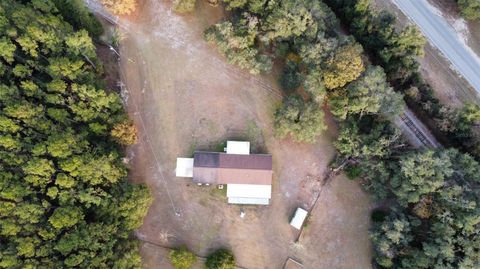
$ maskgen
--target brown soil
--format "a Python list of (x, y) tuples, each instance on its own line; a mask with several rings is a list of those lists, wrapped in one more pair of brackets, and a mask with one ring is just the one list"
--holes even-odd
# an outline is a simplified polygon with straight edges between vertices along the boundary
[[(287, 139), (279, 140), (272, 136), (272, 114), (282, 99), (273, 76), (252, 76), (227, 64), (202, 38), (202, 29), (223, 18), (221, 9), (211, 7), (200, 1), (195, 14), (180, 16), (172, 12), (170, 1), (148, 1), (136, 22), (125, 22), (129, 27), (121, 44), (121, 75), (126, 85), (123, 92), (129, 111), (139, 130), (139, 143), (129, 149), (132, 181), (145, 183), (150, 187), (154, 200), (142, 227), (136, 233), (138, 239), (152, 243), (143, 243), (141, 250), (145, 268), (167, 268), (166, 251), (153, 244), (171, 247), (185, 245), (198, 255), (204, 256), (217, 247), (230, 247), (236, 255), (239, 265), (245, 268), (281, 268), (289, 256), (303, 262), (306, 268), (318, 269), (347, 268), (370, 268), (371, 250), (367, 232), (370, 206), (367, 196), (362, 192), (358, 184), (341, 177), (322, 187), (320, 183), (334, 154), (332, 143), (335, 131), (330, 131), (321, 136), (315, 145), (296, 144)], [(174, 173), (176, 157), (189, 157), (195, 149), (213, 149), (228, 139), (243, 139), (251, 141), (254, 152), (267, 152), (272, 154), (274, 163), (274, 180), (271, 204), (267, 206), (236, 206), (227, 204), (224, 195), (213, 187), (198, 187), (188, 179), (175, 178)], [(296, 207), (310, 208), (320, 192), (320, 200), (310, 219), (309, 226), (297, 245), (293, 243), (299, 235), (288, 223)], [(246, 211), (245, 219), (239, 217), (241, 208)]]

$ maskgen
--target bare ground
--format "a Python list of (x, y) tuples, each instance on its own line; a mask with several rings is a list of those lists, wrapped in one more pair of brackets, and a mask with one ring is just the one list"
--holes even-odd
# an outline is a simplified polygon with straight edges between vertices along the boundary
[[(222, 17), (221, 9), (209, 7), (200, 1), (195, 15), (179, 16), (170, 11), (170, 1), (147, 1), (134, 22), (128, 22), (129, 28), (121, 42), (121, 74), (126, 84), (124, 95), (129, 111), (139, 130), (140, 142), (129, 150), (132, 169), (131, 177), (133, 181), (147, 183), (155, 198), (142, 227), (136, 232), (138, 239), (152, 243), (143, 243), (141, 250), (145, 268), (169, 268), (166, 264), (166, 251), (154, 244), (170, 247), (186, 245), (199, 256), (206, 256), (210, 250), (224, 246), (232, 249), (238, 260), (238, 264), (245, 268), (281, 268), (288, 257), (293, 257), (303, 262), (306, 268), (318, 269), (349, 268), (370, 268), (371, 249), (368, 236), (370, 202), (357, 184), (341, 177), (322, 187), (320, 183), (334, 154), (331, 142), (335, 132), (334, 125), (312, 145), (297, 144), (288, 140), (277, 140), (272, 135), (272, 114), (282, 97), (272, 77), (254, 77), (227, 64), (202, 38), (202, 30)], [(262, 207), (227, 205), (224, 194), (212, 187), (197, 187), (188, 179), (174, 178), (175, 157), (191, 155), (194, 149), (214, 149), (227, 139), (248, 139), (253, 143), (253, 152), (267, 152), (273, 155), (274, 167), (274, 181), (271, 205)], [(320, 192), (320, 200), (298, 245), (293, 243), (299, 234), (287, 223), (297, 206), (309, 208)], [(242, 207), (247, 214), (243, 219), (238, 216)]]

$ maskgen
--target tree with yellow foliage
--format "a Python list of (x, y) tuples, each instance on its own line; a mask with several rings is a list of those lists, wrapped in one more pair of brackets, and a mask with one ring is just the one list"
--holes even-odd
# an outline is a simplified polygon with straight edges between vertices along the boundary
[(353, 81), (359, 77), (365, 69), (363, 61), (361, 57), (362, 51), (362, 47), (357, 43), (349, 43), (336, 50), (335, 52), (326, 62), (326, 70), (323, 76), (324, 84), (327, 89), (333, 89), (345, 86), (349, 82)]
[(135, 11), (136, 7), (136, 0), (101, 0), (101, 3), (112, 12), (117, 15), (126, 15), (130, 14)]
[(135, 143), (137, 139), (136, 129), (132, 122), (130, 121), (125, 121), (114, 125), (112, 131), (111, 129), (111, 134), (113, 138), (123, 145), (131, 145)]

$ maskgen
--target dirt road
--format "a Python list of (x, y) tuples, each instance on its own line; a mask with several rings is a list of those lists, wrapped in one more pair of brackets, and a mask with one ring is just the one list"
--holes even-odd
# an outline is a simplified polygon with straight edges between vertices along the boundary
[[(282, 97), (273, 76), (252, 76), (227, 64), (215, 50), (203, 41), (202, 34), (204, 28), (221, 19), (223, 15), (220, 8), (212, 8), (201, 1), (194, 15), (180, 16), (171, 12), (170, 1), (147, 1), (136, 21), (118, 21), (124, 28), (120, 47), (122, 76), (124, 80), (124, 95), (128, 109), (139, 130), (140, 142), (131, 148), (129, 155), (131, 159), (131, 180), (146, 183), (152, 191), (154, 200), (142, 227), (135, 233), (139, 239), (151, 242), (143, 244), (141, 251), (145, 268), (168, 268), (165, 250), (156, 248), (155, 244), (171, 247), (185, 245), (200, 256), (205, 256), (213, 249), (223, 246), (233, 250), (241, 267), (252, 269), (281, 268), (288, 256), (304, 262), (305, 268), (317, 269), (350, 268), (370, 268), (371, 249), (368, 234), (370, 202), (357, 183), (340, 178), (322, 188), (320, 183), (333, 156), (332, 138), (335, 134), (334, 124), (314, 145), (297, 144), (287, 140), (277, 140), (272, 135), (272, 116)], [(251, 141), (253, 152), (272, 153), (274, 165), (274, 181), (271, 205), (261, 207), (228, 205), (223, 194), (214, 188), (196, 186), (187, 180), (174, 177), (175, 159), (179, 156), (189, 157), (194, 149), (203, 150), (218, 148), (225, 139), (242, 139)], [(299, 233), (287, 223), (297, 206), (308, 208), (321, 190), (324, 195), (312, 216), (311, 223), (299, 244), (293, 244)], [(242, 208), (247, 214), (242, 220), (239, 215)]]

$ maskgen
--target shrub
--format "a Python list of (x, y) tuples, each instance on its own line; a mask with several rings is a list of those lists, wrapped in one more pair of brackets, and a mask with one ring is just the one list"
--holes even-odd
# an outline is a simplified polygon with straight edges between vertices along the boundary
[(131, 145), (135, 143), (137, 139), (136, 131), (135, 127), (131, 121), (126, 121), (114, 125), (114, 126), (111, 132), (112, 137), (120, 143), (120, 144), (125, 145)]
[(174, 0), (173, 5), (173, 9), (175, 12), (182, 13), (186, 13), (194, 11), (195, 7), (196, 0)]
[(187, 269), (191, 267), (196, 261), (197, 259), (195, 255), (191, 252), (184, 246), (181, 247), (170, 251), (169, 256), (170, 261), (173, 266), (177, 269)]
[(208, 269), (234, 269), (236, 263), (235, 258), (232, 252), (226, 249), (219, 249), (212, 253), (208, 256), (206, 261), (205, 266)]
[(136, 7), (136, 0), (101, 0), (101, 3), (106, 7), (112, 12), (115, 14), (120, 15), (127, 15), (135, 11)]

